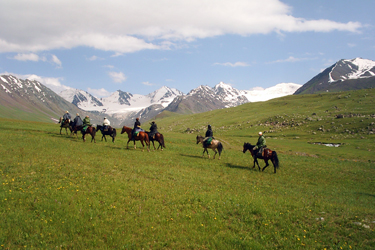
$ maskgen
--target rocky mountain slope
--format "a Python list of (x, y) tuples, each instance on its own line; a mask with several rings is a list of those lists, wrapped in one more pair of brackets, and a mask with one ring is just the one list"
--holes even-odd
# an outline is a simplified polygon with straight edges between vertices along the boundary
[(0, 116), (7, 118), (20, 119), (49, 122), (57, 122), (60, 117), (68, 110), (74, 118), (76, 113), (80, 113), (81, 116), (89, 115), (93, 123), (98, 123), (102, 121), (104, 115), (97, 113), (97, 114), (80, 109), (75, 105), (67, 101), (45, 86), (37, 81), (23, 80), (11, 75), (0, 75)]
[(342, 59), (326, 69), (322, 72), (314, 77), (295, 92), (294, 94), (308, 94), (331, 91), (332, 92), (351, 90), (375, 87), (375, 61), (359, 58), (348, 60)]

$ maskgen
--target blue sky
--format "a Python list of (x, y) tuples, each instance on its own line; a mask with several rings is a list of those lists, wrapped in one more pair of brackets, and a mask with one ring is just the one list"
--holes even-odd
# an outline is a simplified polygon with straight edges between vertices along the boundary
[(135, 1), (119, 0), (54, 0), (22, 0), (0, 1), (0, 74), (13, 74), (23, 79), (27, 78), (36, 79), (57, 92), (67, 87), (82, 89), (98, 97), (104, 97), (119, 89), (135, 94), (148, 94), (164, 86), (172, 87), (186, 93), (200, 85), (214, 86), (222, 81), (240, 90), (248, 90), (258, 87), (266, 88), (285, 82), (304, 84), (321, 71), (341, 59), (351, 59), (358, 57), (375, 60), (375, 19), (372, 13), (375, 6), (374, 0), (261, 0), (139, 0)]

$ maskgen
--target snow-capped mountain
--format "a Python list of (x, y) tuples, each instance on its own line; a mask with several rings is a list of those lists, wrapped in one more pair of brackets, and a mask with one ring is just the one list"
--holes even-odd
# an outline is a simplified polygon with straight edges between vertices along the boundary
[(359, 58), (348, 60), (344, 59), (340, 60), (317, 75), (305, 84), (299, 89), (294, 94), (306, 94), (329, 91), (341, 91), (359, 89), (373, 87), (375, 86), (375, 61)]
[(85, 91), (72, 88), (69, 88), (59, 93), (59, 95), (68, 101), (80, 108), (84, 110), (87, 110), (94, 106), (99, 106), (97, 107), (103, 106), (102, 102), (98, 99), (87, 92)]
[(216, 109), (232, 107), (250, 102), (263, 101), (282, 96), (290, 95), (296, 91), (302, 85), (291, 83), (282, 83), (266, 89), (260, 88), (256, 88), (252, 90), (238, 90), (232, 87), (231, 85), (221, 82), (212, 88), (202, 85), (197, 88), (190, 91), (187, 95), (176, 98), (165, 110), (184, 114), (187, 113), (197, 113), (204, 112)]
[[(9, 118), (39, 121), (53, 121), (55, 122), (65, 113), (66, 109), (70, 111), (72, 115), (78, 112), (82, 115), (90, 115), (94, 120), (101, 121), (103, 118), (94, 114), (82, 110), (60, 96), (44, 85), (37, 81), (28, 79), (24, 80), (18, 78), (12, 75), (0, 75), (0, 106), (6, 107), (1, 114)], [(13, 111), (17, 109), (17, 113)]]
[(144, 119), (150, 119), (159, 113), (172, 102), (174, 98), (183, 94), (182, 92), (176, 89), (164, 86), (159, 89), (147, 95), (131, 94), (131, 93), (118, 90), (113, 93), (108, 97), (102, 98), (97, 98), (85, 91), (81, 90), (68, 89), (61, 92), (60, 95), (80, 108), (90, 111), (95, 111), (107, 114), (122, 120), (132, 120), (136, 117), (140, 116)]

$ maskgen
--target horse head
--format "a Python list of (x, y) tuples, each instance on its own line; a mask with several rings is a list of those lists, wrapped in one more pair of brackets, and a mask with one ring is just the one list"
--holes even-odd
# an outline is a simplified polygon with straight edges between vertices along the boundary
[(128, 136), (130, 134), (132, 129), (128, 127), (124, 126), (123, 127), (121, 133), (122, 134), (126, 132), (127, 134), (128, 132)]
[(253, 148), (254, 146), (249, 143), (247, 143), (245, 142), (243, 146), (243, 153), (245, 153), (248, 149), (251, 153), (252, 155), (253, 153)]

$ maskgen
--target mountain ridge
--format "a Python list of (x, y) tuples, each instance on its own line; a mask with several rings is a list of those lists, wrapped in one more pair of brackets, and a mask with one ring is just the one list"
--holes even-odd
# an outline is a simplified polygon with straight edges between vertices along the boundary
[(338, 61), (334, 64), (324, 70), (306, 83), (293, 94), (310, 94), (322, 92), (335, 91), (368, 88), (375, 87), (375, 61), (364, 59), (358, 57), (353, 59), (342, 59)]

